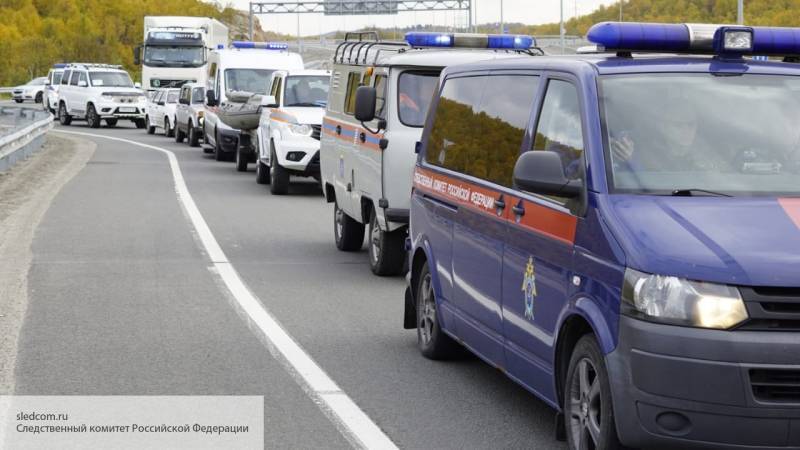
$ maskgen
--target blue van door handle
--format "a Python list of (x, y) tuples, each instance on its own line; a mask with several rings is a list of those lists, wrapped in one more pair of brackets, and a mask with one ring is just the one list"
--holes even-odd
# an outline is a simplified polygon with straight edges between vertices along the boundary
[(341, 135), (342, 128), (340, 128), (342, 127), (337, 125), (336, 127), (336, 131), (337, 135)]

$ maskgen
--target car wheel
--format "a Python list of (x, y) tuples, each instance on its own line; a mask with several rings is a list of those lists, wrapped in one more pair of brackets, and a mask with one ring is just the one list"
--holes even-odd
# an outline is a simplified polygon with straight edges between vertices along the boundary
[(184, 132), (178, 128), (176, 128), (172, 136), (174, 137), (176, 143), (182, 143), (184, 140), (186, 136)]
[(199, 147), (199, 134), (190, 121), (187, 125), (188, 135), (188, 143), (190, 147)]
[(403, 229), (392, 232), (381, 230), (377, 218), (377, 214), (373, 212), (370, 220), (368, 245), (370, 268), (375, 275), (382, 276), (391, 276), (400, 274), (402, 272), (405, 260), (404, 241)]
[(256, 180), (257, 184), (269, 184), (270, 182), (269, 167), (259, 160), (256, 163)]
[(225, 161), (227, 158), (222, 148), (221, 141), (218, 132), (215, 131), (215, 140), (214, 149), (215, 157), (216, 161)]
[(438, 360), (447, 359), (455, 356), (459, 345), (442, 330), (438, 318), (439, 318), (434, 287), (428, 263), (426, 261), (420, 271), (416, 288), (416, 311), (418, 346), (422, 355), (429, 359)]
[(94, 104), (89, 104), (87, 107), (87, 113), (86, 117), (87, 123), (90, 128), (100, 128), (101, 124), (101, 120), (95, 109)]
[(143, 129), (147, 126), (146, 125), (145, 119), (135, 119), (131, 121), (135, 124), (135, 125), (137, 129)]
[(65, 103), (61, 103), (59, 107), (59, 121), (61, 125), (68, 126), (72, 123), (72, 118), (67, 112)]
[(244, 153), (243, 149), (240, 146), (236, 151), (235, 159), (236, 167), (236, 171), (241, 172), (246, 172), (248, 167), (248, 155)]
[(106, 123), (108, 127), (114, 127), (117, 125), (118, 121), (119, 120), (115, 118), (113, 119), (105, 119)]
[(176, 133), (176, 129), (174, 125), (175, 121), (170, 122), (170, 120), (166, 117), (164, 118), (165, 126), (165, 136), (170, 137), (174, 137)]
[(22, 99), (14, 99), (15, 102), (19, 104), (19, 103), (23, 103), (24, 100)]
[(604, 359), (596, 340), (593, 335), (588, 334), (579, 339), (571, 356), (564, 391), (564, 410), (568, 444), (570, 449), (582, 449), (615, 450), (621, 448), (617, 434), (611, 398), (610, 385)]
[(288, 193), (290, 177), (289, 172), (279, 164), (276, 155), (272, 141), (271, 140), (270, 149), (271, 153), (269, 171), (270, 177), (270, 192), (275, 195), (284, 195)]
[(147, 125), (147, 134), (153, 135), (155, 132), (156, 127), (152, 124), (149, 116), (145, 116), (145, 121)]
[(364, 239), (364, 225), (356, 221), (350, 217), (342, 210), (338, 206), (338, 202), (334, 203), (334, 236), (336, 245), (339, 250), (351, 252), (358, 251), (362, 248)]
[(43, 102), (43, 94), (42, 92), (38, 92), (35, 97), (35, 103), (38, 104), (42, 104)]

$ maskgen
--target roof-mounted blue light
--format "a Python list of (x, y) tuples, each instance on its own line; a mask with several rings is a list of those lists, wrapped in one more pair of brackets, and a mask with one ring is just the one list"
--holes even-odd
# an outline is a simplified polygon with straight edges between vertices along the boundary
[(533, 37), (525, 35), (475, 34), (449, 33), (423, 32), (410, 32), (405, 35), (406, 42), (411, 46), (417, 48), (423, 47), (454, 48), (508, 49), (513, 50), (525, 50), (529, 49), (535, 45), (535, 41)]
[(231, 48), (244, 49), (255, 49), (278, 50), (284, 50), (288, 49), (288, 44), (285, 43), (267, 42), (235, 41), (231, 43)]
[(592, 26), (586, 36), (589, 41), (608, 51), (629, 52), (693, 53), (700, 54), (735, 55), (796, 56), (800, 54), (800, 28), (747, 27), (698, 24), (671, 24), (604, 22)]
[(53, 68), (57, 69), (61, 69), (66, 67), (68, 65), (65, 63), (55, 63), (54, 65), (53, 63)]

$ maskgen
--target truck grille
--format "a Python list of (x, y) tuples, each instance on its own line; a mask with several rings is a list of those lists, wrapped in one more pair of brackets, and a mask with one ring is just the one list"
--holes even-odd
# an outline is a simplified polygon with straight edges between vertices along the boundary
[(800, 402), (800, 370), (768, 369), (750, 369), (750, 379), (753, 393), (755, 398), (760, 401), (774, 403), (796, 403)]
[(311, 126), (313, 130), (312, 133), (311, 137), (317, 140), (320, 140), (321, 132), (321, 125), (314, 125), (312, 124)]
[(800, 331), (800, 288), (761, 287), (749, 288), (741, 287), (740, 291), (747, 308), (750, 319), (740, 326), (739, 329), (757, 331)]

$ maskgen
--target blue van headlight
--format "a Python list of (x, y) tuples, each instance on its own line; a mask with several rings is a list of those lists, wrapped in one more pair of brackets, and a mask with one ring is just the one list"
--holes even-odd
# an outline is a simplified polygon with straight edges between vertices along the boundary
[(622, 295), (623, 305), (622, 311), (628, 315), (648, 320), (678, 325), (715, 329), (729, 329), (745, 321), (748, 317), (747, 311), (738, 289), (732, 286), (688, 280), (671, 276), (651, 275), (628, 269), (626, 272)]

